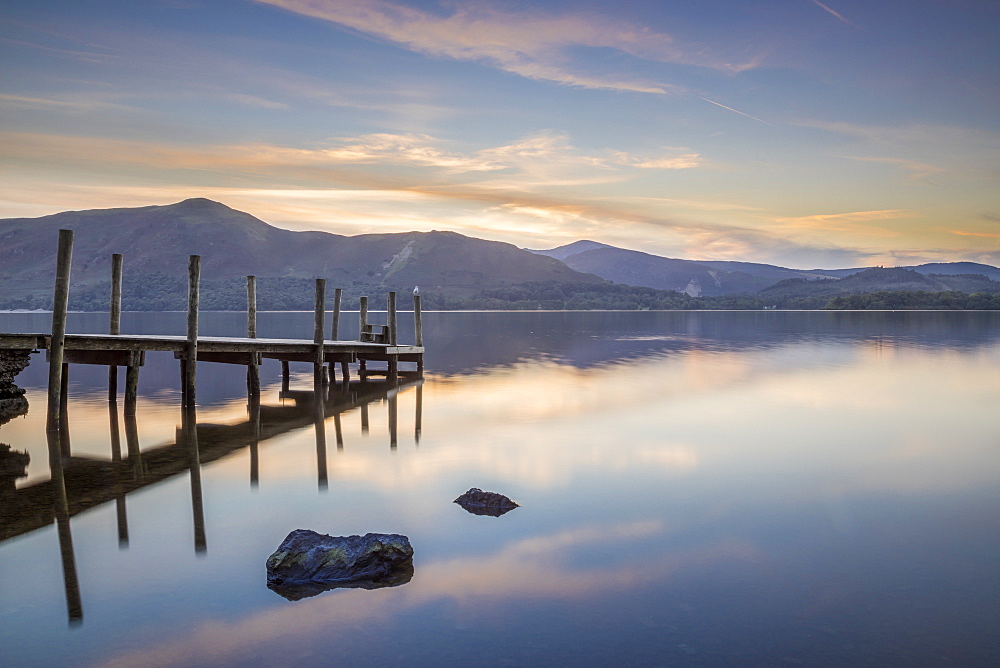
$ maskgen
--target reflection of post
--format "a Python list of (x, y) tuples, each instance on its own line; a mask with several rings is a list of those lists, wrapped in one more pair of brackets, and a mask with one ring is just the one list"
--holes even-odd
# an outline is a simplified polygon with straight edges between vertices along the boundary
[(68, 502), (66, 492), (59, 431), (47, 431), (50, 470), (54, 496), (54, 508), (57, 524), (57, 530), (61, 556), (68, 616), (71, 624), (82, 624), (83, 614), (82, 602), (75, 562), (75, 557), (70, 526)]
[(129, 461), (132, 466), (133, 474), (135, 481), (141, 481), (144, 475), (136, 418), (134, 413), (130, 415), (126, 410), (124, 416), (126, 440), (127, 449)]
[[(112, 290), (110, 304), (109, 331), (110, 335), (120, 335), (122, 284), (122, 254), (112, 254)], [(112, 364), (109, 368), (109, 389), (108, 396), (109, 400), (116, 400), (117, 394), (118, 368)]]
[(60, 439), (62, 454), (67, 457), (71, 456), (71, 449), (69, 429), (68, 410), (68, 375), (69, 365), (65, 363), (62, 364), (63, 369), (60, 381), (60, 409), (59, 413), (60, 417), (59, 425)]
[[(247, 330), (248, 338), (256, 338), (257, 334), (256, 329), (256, 276), (247, 276)], [(254, 352), (250, 352), (248, 356), (247, 375), (248, 393), (251, 397), (260, 395), (260, 383), (258, 359), (258, 354)]]
[[(126, 502), (126, 494), (120, 479), (120, 468), (116, 466), (116, 508), (119, 544), (120, 549), (128, 546), (129, 541)], [(110, 431), (112, 448), (111, 452), (112, 462), (121, 463), (122, 459), (120, 429), (117, 402), (113, 400), (109, 402)]]
[(361, 428), (362, 434), (369, 434), (369, 419), (368, 404), (366, 401), (361, 407)]
[(194, 530), (194, 544), (196, 553), (203, 554), (207, 552), (207, 541), (205, 528), (199, 450), (196, 417), (196, 408), (192, 406), (185, 406), (182, 412), (182, 429), (189, 462)]
[(46, 430), (51, 431), (58, 429), (60, 416), (60, 395), (62, 384), (62, 378), (70, 277), (73, 242), (73, 230), (59, 230), (59, 237), (56, 275), (54, 287), (52, 322), (49, 350), (48, 400)]
[(334, 420), (336, 436), (336, 443), (338, 452), (344, 450), (344, 444), (342, 426), (340, 413), (339, 412), (334, 415)]
[(422, 429), (422, 385), (417, 385), (415, 390), (416, 394), (415, 421), (415, 441), (417, 445), (419, 445)]
[(259, 486), (259, 444), (261, 427), (260, 418), (260, 394), (250, 396), (249, 405), (249, 419), (251, 426), (250, 461), (250, 473), (251, 487), (256, 488)]
[(320, 490), (325, 490), (328, 486), (327, 453), (326, 449), (325, 426), (325, 403), (322, 398), (322, 387), (320, 383), (314, 393), (315, 407), (314, 421), (316, 437), (317, 463), (318, 486)]
[(391, 449), (396, 450), (398, 443), (398, 395), (395, 391), (388, 397), (388, 414), (390, 441), (390, 445)]

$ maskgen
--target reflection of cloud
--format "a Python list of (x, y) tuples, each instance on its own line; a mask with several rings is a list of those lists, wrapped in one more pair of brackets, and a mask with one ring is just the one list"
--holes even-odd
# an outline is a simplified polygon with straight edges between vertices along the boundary
[[(322, 635), (325, 643), (334, 642), (338, 634), (355, 634), (358, 626), (376, 624), (436, 601), (444, 600), (475, 605), (480, 599), (517, 601), (575, 600), (616, 591), (633, 590), (692, 568), (702, 568), (712, 563), (760, 558), (759, 550), (741, 542), (721, 542), (659, 554), (628, 547), (631, 543), (665, 533), (665, 528), (660, 521), (642, 521), (621, 525), (582, 527), (555, 534), (532, 537), (510, 543), (493, 555), (455, 557), (425, 564), (416, 562), (414, 579), (406, 586), (374, 596), (371, 592), (352, 590), (333, 593), (267, 610), (237, 622), (207, 622), (182, 637), (106, 660), (101, 664), (110, 668), (120, 666), (182, 664), (196, 662), (229, 662), (260, 655), (260, 647), (316, 646), (317, 636)], [(572, 554), (617, 543), (616, 554), (632, 555), (632, 561), (606, 567), (578, 568), (570, 565)]]
[(707, 55), (702, 47), (687, 48), (678, 44), (671, 36), (603, 16), (580, 13), (557, 15), (540, 11), (506, 12), (484, 3), (457, 5), (449, 16), (442, 16), (383, 0), (329, 0), (322, 2), (307, 0), (259, 0), (296, 13), (327, 21), (393, 42), (418, 52), (441, 57), (489, 63), (499, 69), (532, 79), (582, 87), (660, 94), (679, 92), (682, 88), (670, 84), (639, 80), (624, 76), (586, 74), (584, 65), (574, 61), (571, 50), (583, 48), (608, 48), (639, 58), (657, 62), (678, 63), (735, 72), (753, 68), (752, 62), (734, 63)]

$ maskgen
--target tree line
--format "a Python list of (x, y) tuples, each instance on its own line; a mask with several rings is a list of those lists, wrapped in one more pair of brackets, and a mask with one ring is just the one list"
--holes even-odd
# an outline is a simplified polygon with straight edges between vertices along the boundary
[[(762, 309), (901, 310), (905, 309), (1000, 310), (1000, 294), (910, 291), (885, 291), (835, 296), (800, 296), (785, 294), (762, 297), (748, 294), (696, 297), (679, 292), (605, 282), (583, 284), (546, 281), (475, 290), (467, 289), (465, 295), (428, 288), (422, 288), (422, 307), (427, 310), (757, 310)], [(123, 282), (122, 308), (131, 311), (174, 311), (187, 309), (187, 277), (164, 274), (148, 274), (137, 280)], [(257, 309), (262, 310), (312, 310), (314, 306), (314, 278), (261, 278), (257, 279)], [(200, 304), (203, 310), (238, 311), (246, 309), (246, 282), (244, 278), (201, 281)], [(394, 286), (354, 281), (347, 285), (327, 287), (328, 300), (332, 300), (334, 288), (343, 289), (342, 308), (355, 309), (362, 294), (371, 297), (371, 309), (383, 309), (385, 294), (393, 289), (399, 293), (400, 307), (404, 309), (413, 286)], [(108, 311), (110, 282), (102, 282), (70, 290), (70, 309), (82, 311)], [(11, 299), (0, 298), (0, 309), (51, 309), (51, 294)]]

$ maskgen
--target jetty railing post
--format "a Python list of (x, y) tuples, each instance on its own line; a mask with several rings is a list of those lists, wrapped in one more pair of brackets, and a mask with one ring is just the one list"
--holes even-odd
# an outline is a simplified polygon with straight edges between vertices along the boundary
[(49, 346), (49, 369), (47, 419), (46, 425), (47, 431), (55, 431), (59, 430), (60, 414), (60, 396), (62, 384), (63, 366), (71, 264), (72, 260), (73, 230), (59, 230), (57, 264), (54, 287), (51, 338)]
[(190, 407), (196, 405), (196, 371), (198, 344), (199, 297), (200, 281), (201, 255), (190, 255), (189, 260), (189, 280), (186, 361), (184, 371), (184, 405)]
[[(423, 347), (422, 321), (421, 302), (421, 297), (415, 287), (413, 298), (414, 304), (414, 319), (415, 341), (415, 346), (419, 347)], [(417, 370), (418, 376), (423, 376), (423, 353), (418, 353), (417, 358)]]
[[(363, 342), (368, 323), (368, 302), (369, 300), (367, 296), (361, 296), (359, 300), (359, 335), (358, 340)], [(359, 377), (363, 382), (366, 378), (366, 360), (362, 358), (358, 360), (358, 365)]]
[(397, 345), (397, 326), (396, 301), (397, 293), (393, 291), (388, 292), (387, 309), (388, 313), (387, 313), (389, 333), (389, 344), (393, 346)]
[(331, 340), (339, 340), (339, 325), (341, 310), (342, 295), (343, 291), (342, 288), (335, 288), (334, 298), (331, 336)]
[[(388, 292), (387, 315), (389, 346), (397, 346), (397, 335), (398, 331), (397, 326), (396, 299), (397, 293), (393, 291)], [(398, 375), (398, 355), (388, 355), (388, 380), (395, 381)]]
[[(111, 291), (109, 333), (113, 335), (120, 335), (122, 288), (122, 276), (123, 254), (117, 253), (112, 255)], [(116, 401), (117, 395), (118, 367), (112, 364), (109, 368), (109, 401)]]
[(314, 329), (315, 356), (314, 361), (314, 388), (318, 394), (322, 392), (322, 385), (325, 373), (324, 368), (325, 357), (324, 353), (325, 321), (326, 289), (326, 279), (316, 279), (315, 284)]
[(413, 294), (414, 314), (414, 322), (415, 346), (419, 347), (423, 347), (422, 329), (421, 296), (417, 293)]
[[(257, 315), (256, 300), (256, 276), (247, 276), (247, 330), (248, 338), (256, 338), (257, 334), (256, 319)], [(248, 393), (251, 397), (260, 396), (260, 383), (258, 359), (258, 354), (251, 350), (248, 355), (247, 377)]]
[(315, 282), (315, 302), (314, 333), (315, 354), (314, 365), (314, 421), (316, 437), (317, 457), (318, 485), (321, 490), (327, 488), (328, 480), (326, 453), (325, 424), (325, 405), (323, 385), (325, 375), (324, 368), (325, 357), (324, 353), (326, 286), (326, 280), (317, 278)]

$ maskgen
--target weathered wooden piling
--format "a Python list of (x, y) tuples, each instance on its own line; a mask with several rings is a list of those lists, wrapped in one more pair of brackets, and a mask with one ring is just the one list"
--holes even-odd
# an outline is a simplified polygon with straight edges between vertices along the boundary
[(341, 304), (343, 291), (342, 288), (335, 288), (334, 298), (331, 333), (330, 339), (335, 341), (339, 339), (339, 326), (341, 311)]
[[(251, 275), (247, 277), (247, 332), (248, 338), (256, 338), (257, 334), (256, 320), (257, 316), (256, 297), (256, 277)], [(248, 393), (251, 397), (260, 395), (260, 380), (258, 358), (258, 353), (251, 352), (248, 356), (247, 369), (247, 377)]]
[(73, 237), (73, 230), (59, 230), (56, 274), (54, 286), (51, 340), (49, 347), (49, 369), (47, 419), (46, 424), (47, 431), (57, 431), (59, 427), (64, 354), (71, 265), (72, 261)]
[(415, 292), (413, 296), (413, 301), (414, 309), (413, 313), (414, 321), (414, 325), (415, 345), (419, 347), (423, 346), (422, 322), (421, 305), (421, 298), (419, 294)]
[(387, 301), (387, 321), (389, 338), (388, 343), (393, 346), (397, 345), (397, 322), (396, 301), (397, 293), (394, 291), (389, 291)]
[(196, 372), (198, 347), (199, 301), (201, 256), (192, 254), (189, 258), (189, 278), (186, 359), (184, 363), (184, 406), (196, 406)]
[[(120, 335), (122, 290), (122, 278), (123, 254), (117, 253), (112, 255), (111, 289), (109, 323), (109, 334), (114, 335)], [(109, 401), (117, 401), (118, 368), (116, 365), (109, 365), (109, 380), (108, 395)]]

